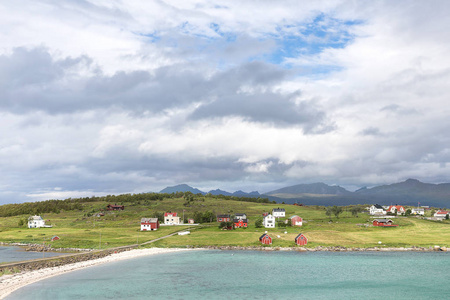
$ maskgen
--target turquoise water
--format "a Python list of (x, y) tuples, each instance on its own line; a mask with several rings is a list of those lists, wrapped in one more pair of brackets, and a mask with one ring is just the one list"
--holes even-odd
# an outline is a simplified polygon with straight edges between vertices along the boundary
[(51, 257), (61, 255), (64, 253), (45, 252), (44, 254), (41, 252), (34, 252), (26, 251), (22, 248), (20, 247), (4, 246), (0, 246), (0, 263), (2, 263), (20, 261), (35, 259), (46, 257)]
[(396, 252), (380, 253), (354, 252), (350, 253), (328, 252), (271, 252), (249, 251), (215, 251), (192, 251), (177, 253), (170, 253), (120, 261), (73, 272), (39, 282), (28, 286), (13, 293), (8, 299), (181, 299), (285, 299), (289, 298), (322, 299), (441, 299), (448, 297), (450, 278), (450, 253), (430, 253)]

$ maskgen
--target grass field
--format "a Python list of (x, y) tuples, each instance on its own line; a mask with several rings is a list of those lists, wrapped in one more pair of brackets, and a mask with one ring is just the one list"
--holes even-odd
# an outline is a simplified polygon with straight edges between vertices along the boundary
[[(231, 214), (245, 212), (249, 218), (249, 228), (226, 231), (218, 229), (218, 223), (211, 223), (210, 227), (193, 230), (190, 235), (180, 236), (176, 235), (151, 244), (158, 247), (215, 246), (259, 246), (258, 238), (266, 231), (273, 237), (273, 247), (293, 247), (296, 234), (303, 232), (309, 240), (308, 247), (325, 246), (364, 247), (380, 246), (379, 241), (386, 247), (407, 247), (411, 246), (426, 247), (437, 245), (450, 247), (450, 221), (438, 222), (425, 220), (414, 217), (401, 217), (393, 219), (400, 227), (388, 228), (365, 226), (371, 224), (371, 217), (366, 213), (360, 213), (356, 217), (346, 210), (338, 218), (325, 216), (325, 207), (311, 206), (297, 206), (281, 204), (268, 204), (215, 199), (196, 196), (195, 200), (187, 206), (182, 198), (142, 203), (125, 203), (125, 210), (118, 212), (108, 212), (103, 218), (90, 215), (105, 208), (106, 202), (91, 202), (83, 204), (83, 210), (43, 214), (42, 216), (52, 228), (29, 229), (24, 226), (18, 226), (19, 221), (29, 217), (29, 215), (0, 218), (0, 241), (8, 243), (44, 243), (55, 248), (88, 248), (92, 249), (107, 248), (145, 242), (174, 232), (190, 226), (162, 226), (158, 231), (140, 232), (140, 218), (145, 217), (152, 217), (157, 213), (168, 211), (176, 212), (187, 217), (192, 217), (195, 212), (211, 211), (215, 214)], [(255, 227), (255, 222), (264, 213), (278, 207), (286, 208), (286, 216), (299, 215), (304, 219), (304, 225), (300, 227), (293, 227), (269, 229)], [(61, 239), (50, 243), (50, 238), (56, 234)]]

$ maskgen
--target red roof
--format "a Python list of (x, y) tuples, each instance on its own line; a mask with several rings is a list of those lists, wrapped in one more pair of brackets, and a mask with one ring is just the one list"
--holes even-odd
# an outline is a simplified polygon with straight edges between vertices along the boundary
[(439, 211), (435, 213), (438, 214), (442, 214), (445, 215), (450, 213), (447, 211)]
[(167, 214), (167, 212), (163, 215), (166, 217), (170, 215), (170, 216), (177, 217), (177, 213), (176, 212), (174, 213), (168, 212)]

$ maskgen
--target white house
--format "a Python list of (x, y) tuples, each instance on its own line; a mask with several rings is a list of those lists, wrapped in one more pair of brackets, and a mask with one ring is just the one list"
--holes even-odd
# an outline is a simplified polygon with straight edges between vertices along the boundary
[(164, 224), (167, 225), (177, 225), (181, 224), (181, 218), (177, 216), (177, 213), (166, 212), (164, 215)]
[(280, 217), (284, 218), (285, 216), (285, 209), (281, 208), (274, 208), (272, 211), (272, 215), (276, 218), (280, 218)]
[(440, 211), (437, 211), (434, 215), (434, 217), (438, 220), (444, 220), (449, 213), (450, 215), (450, 212), (448, 211), (438, 210)]
[(236, 213), (235, 215), (235, 219), (243, 220), (248, 218), (247, 217), (245, 213)]
[(35, 215), (28, 218), (28, 228), (31, 228), (52, 227), (51, 225), (45, 225), (45, 221), (43, 220), (41, 216), (39, 216)]
[(425, 212), (424, 208), (412, 208), (411, 210), (411, 214), (418, 215), (424, 215), (425, 213)]
[(405, 210), (403, 206), (399, 205), (393, 205), (389, 206), (389, 207), (387, 211), (397, 215), (405, 213), (406, 210)]
[(275, 217), (273, 215), (269, 214), (263, 218), (263, 226), (266, 228), (275, 228)]
[(369, 208), (369, 214), (372, 215), (385, 215), (386, 213), (386, 212), (381, 205), (377, 204), (373, 205)]

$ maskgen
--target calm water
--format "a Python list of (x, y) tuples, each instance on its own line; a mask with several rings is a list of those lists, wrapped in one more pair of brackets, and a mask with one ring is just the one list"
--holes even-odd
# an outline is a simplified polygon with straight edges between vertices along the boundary
[(107, 264), (69, 273), (30, 285), (12, 294), (8, 299), (197, 299), (285, 299), (289, 298), (320, 299), (443, 299), (448, 297), (450, 277), (450, 253), (414, 253), (410, 252), (368, 253), (363, 252), (349, 253), (318, 252), (314, 253), (285, 252), (233, 251), (194, 251), (190, 252), (162, 254)]
[[(19, 261), (29, 260), (34, 259), (43, 258), (43, 253), (41, 252), (32, 252), (24, 251), (24, 249), (20, 247), (0, 246), (0, 263)], [(63, 253), (46, 252), (44, 257), (49, 257), (61, 255)]]

